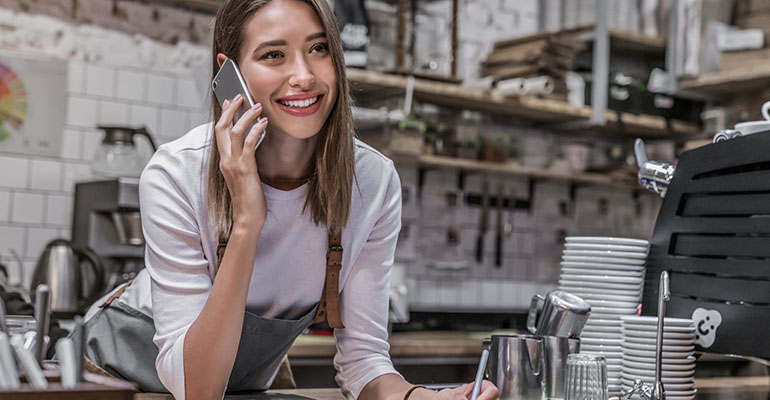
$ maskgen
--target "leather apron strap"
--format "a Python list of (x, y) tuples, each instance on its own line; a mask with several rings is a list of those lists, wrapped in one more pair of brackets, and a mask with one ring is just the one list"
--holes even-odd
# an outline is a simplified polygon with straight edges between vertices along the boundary
[(99, 308), (102, 308), (109, 307), (114, 300), (120, 297), (127, 288), (133, 283), (133, 279), (131, 279), (120, 287), (117, 291), (112, 294), (104, 303), (99, 306)]
[(339, 329), (344, 327), (340, 317), (339, 304), (339, 278), (342, 262), (343, 249), (341, 245), (341, 234), (337, 233), (333, 234), (329, 232), (325, 280), (319, 305), (314, 319), (314, 323), (318, 323), (326, 321), (330, 327)]
[[(343, 249), (341, 245), (341, 233), (334, 234), (329, 231), (326, 264), (325, 280), (319, 305), (313, 322), (318, 323), (326, 321), (331, 328), (344, 328), (340, 315), (339, 306), (339, 278), (342, 262)], [(217, 248), (217, 270), (218, 270), (224, 256), (227, 242), (221, 242)]]

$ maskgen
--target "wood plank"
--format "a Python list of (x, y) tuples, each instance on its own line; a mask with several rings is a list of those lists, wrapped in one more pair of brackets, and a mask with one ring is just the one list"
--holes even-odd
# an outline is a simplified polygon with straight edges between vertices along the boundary
[[(466, 88), (460, 85), (419, 79), (414, 79), (414, 97), (421, 101), (442, 106), (486, 112), (516, 117), (531, 121), (537, 121), (550, 123), (583, 120), (590, 118), (592, 111), (590, 107), (576, 108), (564, 101), (533, 96), (505, 97), (492, 94), (489, 90)], [(654, 116), (644, 115), (622, 114), (623, 125), (621, 130), (616, 114), (610, 111), (607, 115), (608, 125), (590, 128), (594, 130), (612, 133), (650, 137), (669, 137), (670, 133), (663, 118)], [(393, 93), (403, 93), (407, 84), (407, 77), (356, 69), (347, 69), (347, 75), (354, 94), (383, 91), (393, 91)], [(697, 126), (675, 120), (672, 125), (676, 135), (691, 135), (699, 133)]]
[(737, 94), (744, 92), (757, 92), (770, 88), (770, 63), (761, 63), (752, 65), (742, 68), (707, 74), (702, 75), (696, 78), (680, 80), (679, 85), (681, 90), (698, 92), (716, 95)]
[[(472, 171), (506, 175), (511, 175), (524, 176), (536, 178), (611, 186), (617, 187), (618, 186), (635, 188), (639, 187), (633, 179), (625, 180), (607, 174), (587, 173), (575, 173), (538, 168), (527, 167), (512, 163), (499, 164), (474, 160), (462, 159), (437, 156), (423, 155), (417, 158), (411, 157), (413, 161), (421, 165), (426, 166), (449, 168), (453, 168), (466, 171)], [(406, 156), (388, 155), (399, 159), (406, 160), (410, 158)]]

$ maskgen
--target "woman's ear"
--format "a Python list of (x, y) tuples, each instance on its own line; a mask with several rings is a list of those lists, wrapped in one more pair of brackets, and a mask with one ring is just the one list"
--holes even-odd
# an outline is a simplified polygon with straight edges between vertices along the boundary
[(221, 68), (221, 67), (227, 58), (227, 56), (222, 53), (218, 53), (217, 56), (217, 62), (219, 67)]

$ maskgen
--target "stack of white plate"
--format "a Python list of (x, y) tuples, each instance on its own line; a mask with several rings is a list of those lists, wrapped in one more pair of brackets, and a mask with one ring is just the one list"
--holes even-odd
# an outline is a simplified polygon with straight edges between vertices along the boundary
[[(667, 400), (691, 400), (695, 398), (696, 389), (694, 381), (695, 367), (694, 349), (695, 335), (695, 328), (691, 319), (665, 318), (664, 325), (661, 375)], [(623, 389), (631, 388), (635, 380), (640, 379), (647, 384), (654, 384), (657, 329), (657, 317), (628, 316), (622, 318), (623, 341), (622, 346), (622, 372), (621, 376)]]
[(611, 395), (619, 394), (621, 389), (622, 334), (621, 329), (621, 316), (637, 315), (642, 294), (645, 270), (644, 266), (648, 252), (649, 244), (646, 240), (611, 237), (567, 237), (561, 264), (561, 272), (558, 289), (577, 295), (587, 301), (592, 307), (591, 314), (581, 335), (581, 352), (602, 355), (606, 358), (608, 370), (608, 389)]

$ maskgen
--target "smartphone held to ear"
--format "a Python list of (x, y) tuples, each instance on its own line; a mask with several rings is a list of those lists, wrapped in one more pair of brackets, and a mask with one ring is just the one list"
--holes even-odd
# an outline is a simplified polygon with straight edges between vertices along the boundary
[[(254, 106), (255, 103), (248, 90), (245, 82), (235, 62), (227, 58), (215, 76), (212, 82), (212, 88), (221, 107), (223, 107), (225, 100), (231, 100), (239, 94), (245, 99), (235, 114), (234, 121), (239, 120), (244, 113)], [(255, 147), (255, 151), (259, 147), (265, 136), (265, 130), (262, 131)], [(253, 126), (253, 122), (246, 131), (248, 132)]]

